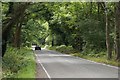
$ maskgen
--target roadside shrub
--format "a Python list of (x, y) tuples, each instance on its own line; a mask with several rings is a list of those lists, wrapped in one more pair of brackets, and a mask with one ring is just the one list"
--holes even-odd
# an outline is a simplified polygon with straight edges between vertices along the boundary
[(102, 57), (106, 57), (106, 52), (104, 52), (94, 53), (94, 51), (92, 52), (91, 50), (89, 53), (85, 53), (82, 55), (84, 55), (97, 58)]
[(56, 49), (57, 51), (64, 52), (66, 51), (66, 46), (64, 45), (60, 45), (62, 46), (57, 46)]
[(49, 45), (45, 45), (44, 47), (45, 49), (49, 49), (51, 47)]
[(29, 50), (27, 49), (20, 49), (20, 50), (10, 47), (12, 48), (8, 48), (4, 57), (3, 58), (2, 62), (3, 72), (3, 77), (13, 77), (13, 74), (17, 73), (19, 70), (26, 66), (27, 66), (27, 60), (28, 62), (27, 58), (24, 57), (27, 55), (27, 54)]
[(58, 46), (56, 47), (56, 51), (57, 51), (68, 54), (73, 53), (77, 52), (75, 51), (77, 50), (74, 50), (72, 46), (60, 45), (62, 46)]

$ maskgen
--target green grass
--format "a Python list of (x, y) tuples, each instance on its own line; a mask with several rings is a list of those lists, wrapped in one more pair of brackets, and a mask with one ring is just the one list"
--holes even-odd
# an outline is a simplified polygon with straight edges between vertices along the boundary
[(32, 52), (31, 51), (27, 57), (26, 55), (26, 60), (29, 60), (26, 62), (28, 62), (26, 67), (24, 67), (19, 71), (18, 72), (16, 76), (14, 77), (21, 78), (35, 78), (35, 70), (36, 68), (35, 59)]
[(0, 65), (0, 80), (2, 79), (2, 70)]
[(1, 80), (2, 76), (2, 59), (0, 57), (0, 80)]
[(108, 60), (106, 56), (102, 57), (104, 56), (96, 57), (92, 57), (87, 55), (83, 55), (79, 53), (71, 53), (71, 55), (79, 57), (93, 61), (101, 63), (110, 64), (108, 65), (117, 66), (117, 68), (120, 64), (119, 62), (114, 60), (115, 59)]
[(3, 78), (35, 78), (36, 67), (35, 58), (33, 53), (32, 50), (31, 50), (27, 48), (23, 48), (19, 49), (11, 48), (12, 47), (8, 48), (8, 49), (4, 57), (3, 58), (3, 67), (2, 65), (3, 69)]

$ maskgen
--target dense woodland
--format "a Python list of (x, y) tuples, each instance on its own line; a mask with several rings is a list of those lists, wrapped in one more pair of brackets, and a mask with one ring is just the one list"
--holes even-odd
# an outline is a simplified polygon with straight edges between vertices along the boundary
[(82, 53), (90, 53), (91, 51), (95, 52), (92, 54), (100, 53), (98, 52), (106, 51), (107, 58), (109, 59), (120, 60), (120, 2), (63, 2), (65, 3), (59, 2), (50, 2), (52, 3), (46, 2), (32, 3), (31, 1), (30, 3), (24, 2), (10, 2), (8, 3), (6, 2), (2, 3), (2, 57), (4, 57), (4, 55), (7, 49), (11, 46), (19, 49), (22, 47), (31, 47), (31, 43), (36, 43), (40, 45), (58, 46), (62, 45), (71, 46), (76, 50), (77, 50)]

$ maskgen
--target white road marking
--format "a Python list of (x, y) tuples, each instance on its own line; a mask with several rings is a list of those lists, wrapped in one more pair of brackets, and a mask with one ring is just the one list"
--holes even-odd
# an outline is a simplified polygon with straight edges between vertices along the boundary
[[(84, 60), (98, 64), (99, 64), (110, 67), (114, 68), (119, 69), (118, 67), (106, 64), (93, 61), (82, 58), (73, 56), (73, 57)], [(50, 80), (51, 80), (51, 78), (47, 71), (46, 70), (43, 66), (41, 62), (38, 60), (41, 65), (48, 76)], [(56, 55), (49, 55), (52, 56), (58, 56)], [(65, 61), (70, 62), (69, 60), (65, 60)], [(70, 56), (72, 56), (71, 54)], [(62, 54), (62, 53), (61, 52), (61, 54)], [(36, 56), (37, 56), (37, 55), (36, 54)], [(66, 55), (65, 54), (65, 56), (66, 56)], [(68, 56), (68, 55), (67, 54), (67, 56)]]
[[(81, 59), (91, 62), (98, 64), (104, 65), (110, 67), (114, 68), (119, 69), (119, 67), (114, 66), (103, 63), (96, 62), (91, 60), (89, 60), (82, 58), (71, 55), (68, 56), (71, 56)], [(58, 52), (61, 54), (63, 54), (63, 53)], [(53, 50), (49, 50), (47, 51), (51, 51)], [(69, 54), (64, 54), (66, 55), (67, 55)], [(46, 48), (45, 50), (47, 50)], [(55, 52), (57, 52), (56, 50)]]
[(110, 67), (114, 68), (119, 69), (118, 67), (106, 64), (93, 61), (82, 58), (78, 57), (75, 58), (77, 58), (85, 60), (91, 62), (98, 64), (104, 65)]
[[(47, 71), (43, 65), (40, 61), (39, 59), (38, 61), (47, 75), (50, 80), (51, 80), (51, 78)], [(35, 56), (37, 57), (36, 53)]]

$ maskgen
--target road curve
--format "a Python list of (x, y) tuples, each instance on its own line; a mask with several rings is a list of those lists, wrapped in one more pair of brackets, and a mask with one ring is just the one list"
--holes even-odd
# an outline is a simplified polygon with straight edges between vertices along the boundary
[(105, 65), (104, 65), (97, 63), (92, 62), (81, 58), (79, 58), (65, 54), (62, 54), (58, 52), (49, 50), (42, 49), (41, 51), (37, 50), (36, 52), (35, 50), (36, 58), (36, 59), (43, 68), (49, 79), (50, 78), (77, 78), (104, 78), (104, 80), (108, 80), (106, 79), (109, 78), (114, 78), (116, 79), (107, 79), (109, 80), (119, 80), (117, 79), (118, 77), (118, 68)]

